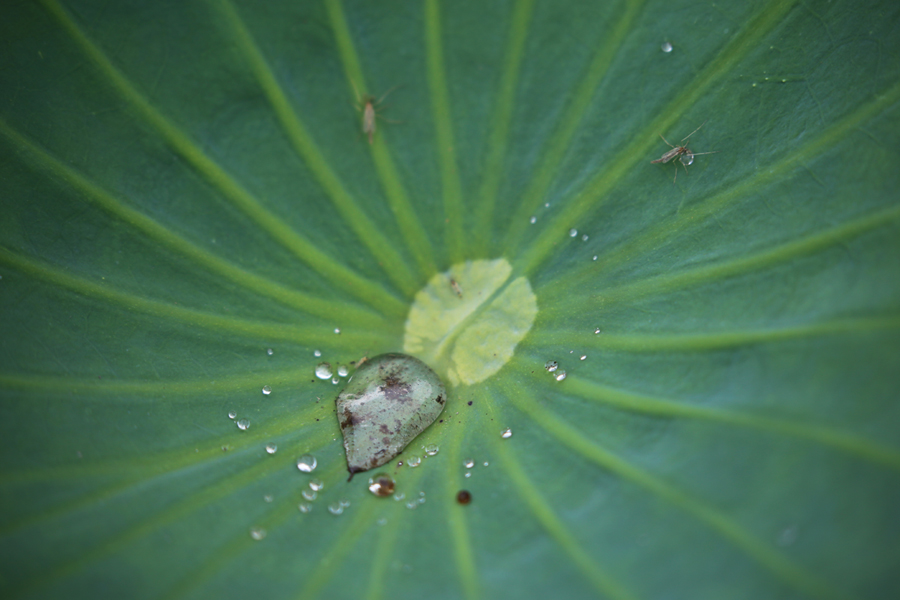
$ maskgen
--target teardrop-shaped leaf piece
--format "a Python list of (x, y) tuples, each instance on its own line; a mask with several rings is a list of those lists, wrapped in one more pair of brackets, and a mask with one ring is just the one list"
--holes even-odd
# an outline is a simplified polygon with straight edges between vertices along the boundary
[(386, 463), (399, 454), (409, 443), (432, 423), (442, 411), (446, 398), (445, 388), (437, 374), (421, 361), (413, 357), (398, 353), (380, 355), (364, 363), (357, 371), (336, 400), (337, 415), (343, 436), (350, 478), (356, 473), (372, 469)]

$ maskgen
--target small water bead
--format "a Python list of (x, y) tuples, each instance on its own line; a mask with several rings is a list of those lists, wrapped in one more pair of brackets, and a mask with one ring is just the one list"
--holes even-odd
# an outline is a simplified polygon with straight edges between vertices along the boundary
[(330, 363), (324, 362), (317, 365), (315, 369), (315, 374), (318, 378), (323, 380), (332, 378), (332, 369)]
[(558, 369), (558, 365), (557, 361), (551, 360), (550, 360), (545, 363), (545, 369), (549, 372), (554, 372)]
[(341, 332), (342, 331), (338, 328), (335, 328), (334, 331), (335, 334), (339, 335)]
[(586, 360), (587, 356), (586, 355), (582, 355), (579, 359), (583, 361)]
[(314, 350), (313, 354), (314, 356), (315, 357), (321, 357), (322, 354), (320, 350)]
[(337, 502), (343, 507), (346, 508), (350, 506), (350, 502), (346, 500), (342, 499)]
[(266, 445), (266, 452), (271, 455), (275, 454), (277, 451), (277, 445), (273, 443), (270, 443)]
[(664, 42), (661, 46), (661, 50), (665, 53), (669, 53), (673, 51), (673, 46), (668, 42)]
[(398, 492), (393, 495), (393, 499), (396, 501), (400, 501), (404, 499), (406, 494), (402, 492)]
[(473, 459), (466, 459), (463, 464), (464, 464), (465, 468), (469, 469), (473, 468), (475, 463)]
[(534, 216), (533, 215), (530, 219), (530, 223), (533, 224), (537, 223), (536, 222), (536, 217)]
[(370, 478), (368, 488), (371, 493), (379, 497), (386, 497), (392, 495), (395, 489), (395, 481), (387, 475), (382, 473), (383, 474), (378, 474)]
[(510, 428), (506, 428), (501, 434), (501, 438), (506, 439), (510, 438), (512, 436), (512, 432)]
[(407, 462), (408, 466), (414, 468), (419, 466), (421, 462), (421, 458), (419, 457), (415, 456), (407, 459)]
[(272, 356), (274, 354), (274, 350), (272, 348), (268, 348), (267, 350), (267, 354), (270, 356)]
[(270, 395), (272, 390), (271, 389), (269, 385), (265, 385), (262, 389), (262, 393), (265, 395)]
[(486, 460), (483, 464), (484, 467), (488, 467), (489, 466), (489, 462), (487, 461)]
[(345, 365), (339, 365), (337, 370), (337, 374), (341, 377), (347, 377), (349, 373), (349, 368)]
[(301, 502), (298, 506), (299, 511), (302, 513), (308, 513), (312, 510), (312, 506), (313, 505), (308, 502)]
[(235, 419), (237, 415), (236, 411), (231, 411), (228, 413), (228, 417), (233, 420), (234, 419)]
[(309, 488), (315, 491), (320, 491), (324, 488), (324, 484), (321, 480), (316, 478), (309, 481)]
[(380, 526), (382, 526), (387, 524), (387, 519), (383, 517), (381, 517), (375, 522)]
[(419, 505), (419, 504), (416, 500), (412, 500), (406, 503), (406, 505), (408, 509), (416, 509)]
[(250, 423), (249, 419), (244, 418), (246, 419), (241, 419), (236, 422), (237, 427), (242, 431), (246, 430), (250, 427)]
[(585, 234), (581, 236), (582, 241), (588, 241), (589, 237), (587, 234)]
[(471, 473), (472, 472), (468, 471), (466, 473), (465, 471), (464, 477), (467, 478), (471, 477)]
[(572, 228), (569, 232), (570, 237), (574, 238), (578, 235), (577, 229)]
[(271, 503), (273, 500), (273, 495), (269, 494), (265, 494), (263, 498), (266, 503)]
[(336, 502), (329, 504), (328, 509), (330, 513), (334, 515), (338, 515), (342, 514), (344, 510), (344, 506), (342, 506), (340, 502)]
[(562, 370), (555, 375), (555, 379), (558, 381), (563, 381), (567, 376), (566, 371)]
[(598, 256), (596, 255), (595, 254), (592, 258), (593, 261), (597, 261), (598, 260)]
[(317, 461), (315, 457), (309, 454), (305, 454), (297, 460), (297, 467), (301, 472), (310, 473), (316, 469), (317, 465)]
[(339, 377), (337, 376), (333, 376), (331, 382), (333, 383), (331, 384), (337, 385), (340, 381)]
[(424, 449), (427, 456), (432, 456), (436, 455), (439, 451), (439, 447), (436, 445), (431, 444), (425, 447)]
[(600, 327), (596, 327), (594, 331), (594, 334), (599, 334), (601, 333), (601, 329)]
[(252, 527), (250, 530), (250, 535), (253, 540), (259, 541), (265, 538), (267, 533), (265, 529), (258, 527)]
[(317, 491), (310, 489), (308, 490), (303, 490), (301, 494), (305, 500), (310, 501), (314, 501), (317, 497)]

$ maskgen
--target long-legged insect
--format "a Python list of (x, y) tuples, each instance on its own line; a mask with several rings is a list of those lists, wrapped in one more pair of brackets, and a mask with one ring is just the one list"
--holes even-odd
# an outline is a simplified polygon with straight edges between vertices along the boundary
[[(684, 168), (687, 174), (686, 166), (692, 164), (695, 156), (717, 153), (720, 151), (702, 152), (694, 152), (684, 145), (674, 145), (670, 143), (660, 133), (660, 136), (666, 144), (673, 148), (666, 152), (658, 159), (651, 161), (651, 164), (660, 163), (668, 163), (669, 161), (677, 158)], [(687, 136), (681, 140), (682, 144), (705, 124), (705, 122)], [(677, 164), (676, 167), (676, 173), (673, 182), (677, 181)]]
[(353, 81), (352, 83), (357, 99), (356, 109), (363, 113), (362, 132), (367, 135), (369, 143), (373, 144), (373, 136), (376, 131), (376, 119), (379, 118), (387, 122), (394, 123), (399, 123), (399, 121), (394, 121), (384, 118), (377, 114), (379, 110), (375, 108), (393, 91), (399, 87), (399, 85), (393, 87), (386, 92), (378, 99), (371, 95), (360, 95)]

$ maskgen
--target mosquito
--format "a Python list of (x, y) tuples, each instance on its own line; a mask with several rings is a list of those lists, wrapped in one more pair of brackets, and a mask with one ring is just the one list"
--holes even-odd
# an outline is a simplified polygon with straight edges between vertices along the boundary
[(369, 143), (373, 144), (373, 137), (376, 131), (376, 119), (380, 118), (385, 121), (391, 123), (398, 123), (401, 121), (394, 121), (384, 118), (377, 114), (379, 111), (376, 107), (393, 91), (399, 87), (399, 85), (393, 87), (386, 92), (378, 99), (371, 95), (360, 95), (355, 85), (355, 83), (351, 82), (355, 91), (357, 102), (355, 108), (363, 113), (363, 122), (362, 130), (364, 134), (367, 134)]
[[(686, 145), (674, 145), (670, 143), (660, 134), (663, 141), (673, 149), (666, 152), (658, 159), (651, 161), (651, 164), (660, 163), (668, 163), (669, 161), (677, 158), (684, 168), (687, 174), (686, 166), (692, 164), (695, 156), (717, 153), (720, 151), (704, 152), (697, 153), (690, 150)], [(682, 144), (702, 127), (705, 122), (687, 136), (681, 140)], [(673, 183), (677, 180), (677, 164), (676, 167), (676, 174)]]

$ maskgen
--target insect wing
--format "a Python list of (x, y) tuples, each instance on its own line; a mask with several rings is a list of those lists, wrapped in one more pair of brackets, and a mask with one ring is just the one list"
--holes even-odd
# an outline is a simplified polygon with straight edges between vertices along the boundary
[(651, 164), (660, 163), (666, 163), (682, 153), (681, 148), (673, 148), (665, 153), (658, 159), (651, 161)]

